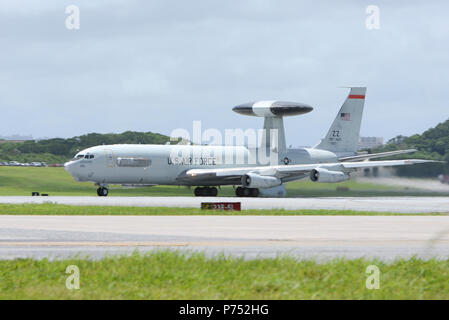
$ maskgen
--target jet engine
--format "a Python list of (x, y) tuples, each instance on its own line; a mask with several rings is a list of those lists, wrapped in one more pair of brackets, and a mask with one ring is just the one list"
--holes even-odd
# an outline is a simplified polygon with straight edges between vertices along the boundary
[(278, 186), (282, 184), (281, 180), (275, 177), (269, 176), (262, 176), (257, 174), (251, 173), (249, 173), (242, 176), (242, 185), (243, 187), (252, 188), (269, 188)]
[(310, 174), (310, 178), (313, 182), (328, 183), (334, 183), (346, 181), (350, 178), (348, 173), (340, 172), (342, 171), (332, 171), (322, 168), (318, 168), (313, 170)]

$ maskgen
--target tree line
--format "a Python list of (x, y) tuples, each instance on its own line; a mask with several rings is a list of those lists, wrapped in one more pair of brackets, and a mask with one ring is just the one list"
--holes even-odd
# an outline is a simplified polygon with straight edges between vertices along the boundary
[(25, 141), (20, 143), (3, 141), (0, 145), (0, 161), (9, 161), (13, 160), (21, 162), (42, 161), (50, 163), (62, 163), (72, 158), (77, 152), (90, 147), (99, 145), (122, 144), (164, 144), (170, 141), (170, 137), (161, 134), (149, 132), (138, 132), (128, 131), (120, 134), (104, 134), (92, 133), (67, 139), (57, 138), (35, 141), (36, 140)]
[[(149, 132), (139, 132), (127, 131), (120, 134), (104, 134), (92, 133), (67, 139), (59, 138), (35, 141), (26, 141), (22, 143), (3, 141), (0, 145), (0, 161), (9, 161), (13, 160), (21, 162), (44, 161), (48, 163), (62, 163), (72, 158), (77, 152), (90, 147), (103, 144), (107, 145), (112, 144), (164, 144), (170, 141), (170, 137), (161, 134)], [(442, 173), (449, 174), (449, 119), (444, 122), (439, 124), (435, 127), (428, 130), (421, 134), (417, 134), (407, 137), (401, 135), (389, 140), (384, 146), (377, 148), (368, 150), (369, 153), (385, 152), (394, 150), (415, 148), (419, 151), (412, 154), (390, 157), (390, 159), (398, 159), (417, 158), (433, 160), (446, 161), (446, 163), (426, 164), (396, 167), (397, 175), (406, 176), (425, 177), (436, 176)]]
[(407, 159), (416, 158), (443, 161), (447, 163), (422, 164), (411, 166), (406, 166), (396, 167), (397, 175), (404, 176), (425, 177), (436, 176), (440, 174), (449, 174), (449, 119), (428, 130), (421, 134), (417, 134), (407, 137), (401, 135), (389, 140), (385, 145), (379, 148), (368, 150), (371, 153), (391, 151), (396, 150), (413, 148), (419, 150), (412, 154), (391, 157), (391, 159)]

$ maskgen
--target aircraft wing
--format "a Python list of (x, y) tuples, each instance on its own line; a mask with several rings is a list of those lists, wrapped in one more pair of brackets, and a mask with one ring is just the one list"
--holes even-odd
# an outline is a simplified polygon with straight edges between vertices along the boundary
[(313, 170), (320, 169), (328, 170), (333, 172), (346, 173), (362, 168), (379, 167), (407, 165), (432, 162), (438, 162), (431, 160), (408, 159), (404, 160), (371, 161), (353, 162), (324, 163), (308, 164), (289, 165), (271, 166), (262, 166), (230, 168), (191, 169), (186, 171), (178, 177), (178, 181), (189, 184), (196, 185), (240, 185), (243, 176), (249, 174), (255, 174), (264, 177), (272, 177), (277, 178), (283, 183), (300, 179), (309, 175)]
[(401, 154), (412, 153), (418, 151), (415, 149), (409, 149), (405, 150), (399, 150), (386, 152), (370, 154), (366, 154), (351, 156), (340, 158), (339, 157), (339, 161), (343, 162), (352, 161), (362, 161), (371, 159), (397, 155)]

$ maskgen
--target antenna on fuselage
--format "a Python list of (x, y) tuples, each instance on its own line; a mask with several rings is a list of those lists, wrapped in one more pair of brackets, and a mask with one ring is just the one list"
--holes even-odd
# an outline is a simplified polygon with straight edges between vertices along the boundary
[[(261, 148), (265, 148), (265, 150), (276, 148), (278, 153), (281, 154), (286, 151), (286, 143), (283, 117), (290, 116), (300, 115), (313, 111), (312, 107), (303, 103), (280, 101), (258, 101), (239, 105), (233, 108), (233, 111), (240, 114), (251, 116), (264, 117), (264, 135), (262, 138)], [(277, 146), (274, 140), (274, 131), (272, 137), (272, 130), (277, 130)]]

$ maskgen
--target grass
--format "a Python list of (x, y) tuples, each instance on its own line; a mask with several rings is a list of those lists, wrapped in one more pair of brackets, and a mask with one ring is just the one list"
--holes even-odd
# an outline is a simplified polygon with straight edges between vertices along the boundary
[[(96, 196), (96, 187), (91, 183), (81, 183), (77, 182), (62, 168), (42, 168), (20, 167), (0, 167), (0, 196), (27, 196), (36, 191), (42, 193), (47, 193), (53, 196)], [(337, 184), (330, 184), (314, 183), (309, 180), (302, 180), (287, 184), (288, 195), (292, 197), (327, 197), (350, 196), (404, 196), (423, 195), (423, 193), (415, 190), (407, 190), (401, 187), (388, 186), (372, 183), (364, 183), (352, 180)], [(185, 187), (171, 186), (159, 186), (143, 188), (126, 188), (119, 186), (111, 186), (110, 196), (193, 196), (193, 190)], [(234, 196), (234, 191), (232, 187), (223, 187), (219, 192), (219, 196)], [(425, 195), (434, 196), (447, 196), (447, 194), (441, 193), (424, 193)], [(337, 190), (337, 187), (346, 187), (350, 191)]]
[(202, 210), (198, 208), (151, 207), (135, 207), (113, 206), (74, 206), (49, 203), (43, 204), (0, 204), (0, 215), (146, 215), (151, 216), (206, 215), (233, 215), (248, 216), (252, 215), (277, 216), (308, 215), (358, 215), (356, 216), (368, 215), (372, 216), (376, 215), (380, 216), (391, 215), (448, 215), (449, 213), (414, 213), (410, 214), (402, 213), (357, 211), (345, 210), (285, 210), (281, 209), (267, 210), (253, 210), (231, 211), (207, 210)]
[[(373, 260), (346, 260), (340, 259), (322, 263), (309, 260), (300, 261), (287, 257), (251, 260), (222, 256), (211, 258), (199, 253), (183, 253), (171, 251), (156, 251), (143, 255), (135, 253), (130, 256), (110, 257), (100, 260), (78, 259), (74, 258), (66, 260), (43, 260), (21, 259), (10, 261), (0, 261), (0, 299), (222, 299), (226, 300), (239, 299), (449, 299), (449, 260), (400, 260), (390, 263)], [(80, 290), (68, 290), (65, 285), (68, 276), (65, 272), (68, 265), (76, 265), (80, 272)], [(370, 290), (366, 288), (367, 275), (366, 270), (369, 265), (376, 265), (380, 270), (380, 290)]]

